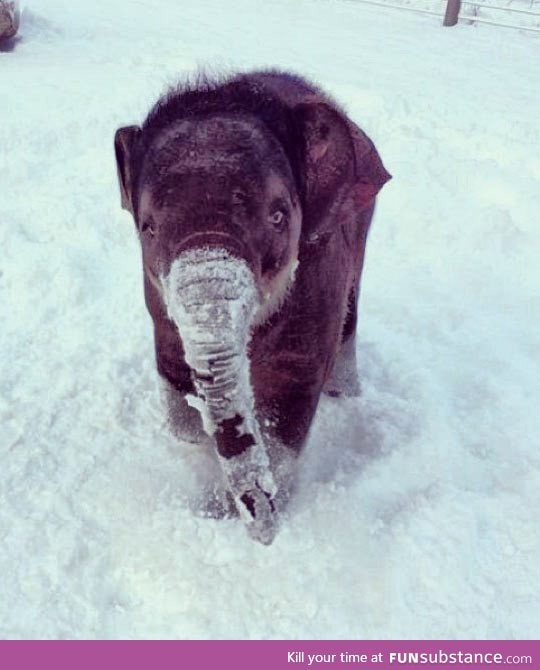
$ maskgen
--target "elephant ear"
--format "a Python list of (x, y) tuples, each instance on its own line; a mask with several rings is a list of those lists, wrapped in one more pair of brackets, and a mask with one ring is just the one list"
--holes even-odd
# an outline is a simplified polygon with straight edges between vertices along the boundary
[(332, 225), (331, 207), (341, 205), (345, 196), (352, 193), (355, 207), (360, 211), (370, 206), (379, 190), (390, 177), (385, 168), (371, 140), (354, 124), (341, 113), (325, 102), (302, 102), (294, 109), (301, 115), (301, 126), (305, 144), (304, 163), (304, 215), (308, 233), (324, 228), (326, 223)]
[(114, 142), (118, 177), (121, 197), (121, 206), (134, 216), (133, 192), (134, 178), (131, 159), (133, 155), (135, 144), (142, 130), (137, 126), (122, 127), (116, 131)]
[(375, 197), (384, 184), (391, 179), (391, 176), (384, 167), (381, 159), (373, 143), (365, 133), (355, 124), (350, 121), (348, 122), (354, 146), (355, 160), (355, 183), (353, 187), (355, 203), (361, 210), (372, 204)]

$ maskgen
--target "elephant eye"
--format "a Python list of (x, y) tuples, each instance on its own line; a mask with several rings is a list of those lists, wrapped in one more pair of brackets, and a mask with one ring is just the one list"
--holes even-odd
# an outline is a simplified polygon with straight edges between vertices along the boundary
[(248, 201), (248, 197), (245, 192), (239, 189), (235, 189), (232, 193), (232, 200), (233, 204), (238, 205), (246, 205), (247, 201)]
[(283, 231), (287, 224), (288, 217), (288, 213), (286, 209), (282, 207), (275, 210), (270, 214), (268, 219), (271, 224), (279, 231)]
[(154, 221), (152, 217), (147, 217), (149, 218), (144, 219), (143, 224), (142, 222), (141, 231), (144, 233), (148, 233), (152, 238), (155, 234), (156, 230), (156, 226)]

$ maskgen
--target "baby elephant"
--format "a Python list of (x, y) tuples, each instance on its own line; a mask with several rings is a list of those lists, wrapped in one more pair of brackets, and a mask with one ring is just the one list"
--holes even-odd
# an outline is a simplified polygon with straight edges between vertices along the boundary
[(304, 444), (322, 391), (355, 395), (358, 391), (355, 352), (358, 292), (365, 247), (376, 194), (389, 177), (372, 142), (325, 93), (296, 75), (274, 71), (241, 74), (215, 83), (202, 78), (194, 85), (182, 85), (159, 100), (142, 125), (119, 128), (114, 139), (122, 204), (133, 215), (142, 247), (145, 299), (154, 324), (157, 367), (165, 389), (171, 427), (180, 438), (203, 443), (210, 436), (223, 471), (228, 493), (253, 538), (268, 545), (276, 535), (279, 513), (288, 498), (294, 478), (296, 457)]

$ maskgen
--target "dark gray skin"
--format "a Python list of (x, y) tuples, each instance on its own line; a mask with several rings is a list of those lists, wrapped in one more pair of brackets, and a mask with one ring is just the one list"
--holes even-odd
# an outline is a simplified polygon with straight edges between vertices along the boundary
[[(157, 369), (163, 379), (171, 426), (180, 438), (196, 441), (212, 440), (226, 477), (227, 488), (252, 537), (269, 544), (276, 533), (278, 516), (294, 480), (294, 460), (303, 447), (322, 391), (335, 395), (358, 393), (355, 350), (358, 296), (366, 242), (377, 192), (389, 178), (371, 141), (324, 93), (297, 76), (277, 72), (254, 72), (216, 83), (205, 82), (173, 91), (155, 105), (142, 127), (130, 126), (116, 131), (115, 146), (123, 207), (132, 213), (141, 240), (146, 304), (154, 322)], [(246, 290), (236, 288), (238, 274), (245, 278)], [(199, 410), (206, 416), (204, 431)]]

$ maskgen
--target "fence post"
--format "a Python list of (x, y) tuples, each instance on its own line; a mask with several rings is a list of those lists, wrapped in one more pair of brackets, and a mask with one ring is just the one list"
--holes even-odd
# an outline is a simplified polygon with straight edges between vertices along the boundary
[(447, 5), (443, 23), (443, 26), (453, 26), (457, 24), (458, 20), (459, 11), (460, 11), (461, 0), (447, 0)]

